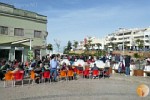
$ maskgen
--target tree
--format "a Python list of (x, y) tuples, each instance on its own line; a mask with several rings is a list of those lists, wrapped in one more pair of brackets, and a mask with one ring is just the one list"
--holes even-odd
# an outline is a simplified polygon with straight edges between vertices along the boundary
[[(144, 57), (138, 54), (140, 53), (135, 53), (134, 56), (137, 60), (137, 61), (139, 64), (139, 70), (141, 66), (141, 61), (143, 58)], [(144, 45), (144, 41), (139, 39), (138, 39), (135, 41), (138, 46), (138, 49), (142, 49), (143, 45)]]
[(72, 44), (71, 41), (68, 41), (67, 45), (67, 49), (69, 52), (72, 48)]
[(60, 43), (62, 42), (58, 41), (60, 40), (54, 39), (55, 44), (58, 50), (58, 53), (60, 48)]
[(88, 54), (89, 52), (89, 44), (85, 44), (84, 46), (85, 48), (85, 52), (86, 50)]
[(54, 50), (53, 49), (53, 45), (49, 43), (46, 48), (47, 48), (47, 51), (48, 49), (50, 54), (50, 51)]
[(100, 49), (101, 43), (96, 43), (96, 44), (98, 48), (98, 53), (99, 55), (99, 51)]
[(104, 45), (104, 50), (107, 51), (108, 49), (108, 45)]
[(92, 50), (94, 50), (94, 48), (95, 44), (91, 44)]
[(91, 47), (91, 43), (93, 41), (90, 39), (89, 38), (88, 43), (89, 49)]
[(99, 51), (101, 44), (102, 43), (96, 43), (96, 44), (98, 48)]
[(74, 45), (73, 43), (74, 48), (77, 48), (78, 44), (78, 41), (74, 41)]
[(142, 49), (144, 44), (144, 41), (139, 39), (137, 39), (136, 42), (137, 44), (139, 49)]

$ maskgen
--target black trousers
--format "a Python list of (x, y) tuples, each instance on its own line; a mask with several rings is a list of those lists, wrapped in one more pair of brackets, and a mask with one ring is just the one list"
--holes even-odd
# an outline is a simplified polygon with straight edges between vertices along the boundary
[(1, 81), (4, 77), (4, 74), (1, 70), (0, 72), (0, 79)]

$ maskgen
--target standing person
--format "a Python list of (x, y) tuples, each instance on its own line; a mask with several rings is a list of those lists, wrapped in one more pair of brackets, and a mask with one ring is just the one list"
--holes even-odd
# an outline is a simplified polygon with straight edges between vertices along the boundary
[(126, 75), (130, 75), (130, 56), (127, 56), (126, 54), (125, 59), (125, 73)]
[(54, 78), (54, 82), (56, 82), (57, 74), (57, 70), (58, 62), (56, 58), (56, 55), (52, 55), (50, 62), (50, 76), (52, 76), (53, 74)]
[(60, 69), (60, 65), (59, 67), (61, 61), (61, 57), (60, 54), (57, 54), (56, 59), (58, 63), (57, 67), (58, 71)]

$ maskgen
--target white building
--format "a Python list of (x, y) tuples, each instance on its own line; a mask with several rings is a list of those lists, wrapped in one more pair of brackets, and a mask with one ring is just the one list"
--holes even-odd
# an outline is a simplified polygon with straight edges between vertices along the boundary
[(102, 45), (98, 48), (103, 49), (104, 49), (105, 41), (104, 37), (103, 39), (102, 39), (94, 37), (87, 37), (85, 38), (84, 39), (84, 40), (79, 42), (77, 49), (82, 50), (86, 49), (85, 48), (84, 45), (88, 43), (89, 39), (91, 42), (92, 47), (93, 46), (93, 47), (94, 48), (90, 47), (90, 49), (98, 49), (97, 43), (98, 45), (98, 43)]
[[(114, 49), (119, 49), (123, 50), (123, 48), (126, 49), (138, 49), (138, 45), (136, 44), (136, 40), (139, 39), (144, 41), (144, 45), (143, 48), (147, 50), (150, 49), (150, 27), (148, 28), (136, 28), (128, 29), (118, 28), (120, 29), (110, 34), (108, 34), (105, 38), (99, 39), (101, 38), (91, 37), (87, 37), (82, 41), (79, 42), (77, 49), (79, 50), (83, 50), (85, 49), (84, 45), (90, 40), (91, 40), (91, 46), (92, 44), (94, 49), (98, 49), (97, 44), (99, 43), (101, 44), (100, 49), (106, 49), (106, 47)], [(89, 48), (92, 49), (92, 48), (93, 47)]]
[(129, 49), (133, 48), (134, 50), (134, 48), (138, 49), (137, 47), (138, 45), (136, 44), (136, 40), (139, 39), (144, 41), (144, 45), (143, 48), (148, 49), (150, 48), (150, 28), (140, 28), (128, 29), (124, 29), (120, 28), (119, 30), (111, 34), (110, 33), (107, 37), (106, 35), (105, 41), (106, 40), (105, 42), (107, 46), (108, 44), (108, 48), (109, 47), (113, 46), (109, 43), (117, 44), (115, 45), (118, 47), (122, 46), (122, 49), (124, 45), (124, 48)]

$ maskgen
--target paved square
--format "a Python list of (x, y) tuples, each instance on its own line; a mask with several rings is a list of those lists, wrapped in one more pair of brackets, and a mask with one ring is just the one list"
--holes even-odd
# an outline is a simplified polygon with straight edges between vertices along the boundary
[(150, 79), (148, 76), (147, 78), (141, 77), (136, 77), (132, 76), (126, 77), (123, 75), (119, 75), (117, 74), (112, 76), (108, 79), (109, 78), (103, 79), (103, 78), (99, 80), (97, 79), (84, 79), (80, 77), (78, 80), (68, 81), (62, 81), (50, 84), (49, 83), (43, 84), (33, 84), (35, 85), (28, 84), (24, 84), (24, 86), (22, 88), (19, 84), (15, 87), (11, 87), (11, 83), (9, 87), (5, 88), (3, 87), (3, 83), (1, 80), (0, 85), (0, 100), (142, 100), (150, 100), (150, 94), (146, 97), (144, 97), (142, 98), (137, 95), (136, 90), (137, 86), (144, 83), (150, 87)]

